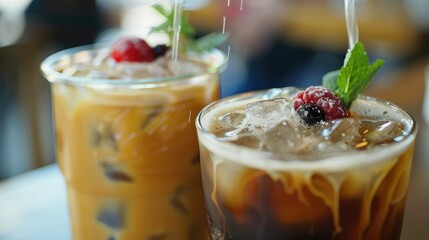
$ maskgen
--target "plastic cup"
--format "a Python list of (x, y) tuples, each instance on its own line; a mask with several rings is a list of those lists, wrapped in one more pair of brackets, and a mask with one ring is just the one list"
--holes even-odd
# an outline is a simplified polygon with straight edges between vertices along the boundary
[(196, 116), (203, 107), (219, 97), (219, 72), (224, 64), (224, 55), (217, 51), (210, 52), (198, 59), (210, 65), (209, 72), (202, 74), (161, 78), (126, 80), (93, 79), (67, 76), (56, 69), (60, 66), (77, 64), (91, 54), (98, 46), (87, 46), (62, 51), (51, 56), (44, 60), (41, 66), (44, 75), (51, 84), (55, 127), (57, 158), (59, 165), (66, 180), (73, 238), (81, 240), (108, 239), (120, 240), (125, 239), (201, 239), (208, 238), (204, 222), (205, 215), (204, 211), (197, 138), (194, 122)]
[(394, 120), (402, 123), (407, 134), (401, 141), (387, 144), (372, 149), (334, 154), (324, 158), (302, 159), (298, 156), (283, 156), (287, 161), (280, 157), (269, 153), (223, 141), (211, 132), (209, 124), (213, 119), (253, 101), (260, 100), (267, 92), (252, 92), (216, 101), (202, 110), (196, 120), (201, 157), (203, 186), (211, 240), (229, 239), (234, 240), (281, 240), (285, 239), (328, 240), (399, 240), (400, 237), (417, 127), (415, 120), (407, 113), (391, 103), (363, 96), (357, 99), (350, 110), (371, 117)]
[(425, 92), (424, 97), (422, 110), (423, 116), (423, 118), (426, 124), (429, 126), (429, 65), (428, 65), (425, 70)]

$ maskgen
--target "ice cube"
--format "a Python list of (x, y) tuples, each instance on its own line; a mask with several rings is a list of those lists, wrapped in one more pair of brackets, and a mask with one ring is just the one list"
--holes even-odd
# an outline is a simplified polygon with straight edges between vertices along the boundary
[(264, 134), (264, 140), (263, 138), (264, 146), (265, 150), (272, 152), (276, 154), (291, 154), (304, 154), (309, 152), (312, 148), (319, 140), (317, 140), (314, 134), (312, 134), (310, 130), (302, 125), (296, 123), (291, 121), (283, 121), (279, 123), (274, 127)]
[(114, 151), (114, 152), (118, 151), (118, 147), (116, 141), (116, 137), (113, 131), (112, 126), (110, 123), (101, 122), (94, 127), (92, 128), (91, 139), (92, 146), (99, 149), (103, 151)]
[(261, 98), (265, 100), (270, 99), (276, 98), (281, 94), (283, 90), (280, 88), (273, 88), (268, 90), (263, 94)]
[(199, 62), (192, 61), (190, 60), (181, 59), (177, 61), (168, 61), (167, 64), (167, 70), (171, 72), (172, 76), (179, 76), (183, 75), (196, 74), (205, 72), (205, 66)]
[(183, 215), (186, 216), (189, 214), (189, 210), (188, 209), (182, 201), (183, 196), (185, 192), (185, 190), (183, 186), (179, 186), (173, 194), (173, 195), (170, 200), (170, 203), (173, 207), (175, 209)]
[(386, 143), (394, 141), (397, 137), (401, 136), (403, 132), (403, 128), (402, 124), (398, 122), (390, 121), (365, 120), (361, 122), (361, 126), (360, 130), (365, 139), (370, 143), (375, 145), (380, 144)]
[(123, 204), (115, 202), (110, 202), (112, 203), (105, 204), (99, 211), (96, 217), (97, 220), (105, 225), (110, 228), (115, 229), (120, 229), (124, 227), (125, 225), (125, 208)]
[(262, 132), (266, 131), (285, 119), (292, 118), (292, 104), (284, 98), (279, 98), (271, 100), (266, 100), (258, 101), (247, 104), (245, 108), (246, 120), (246, 125), (251, 131)]
[(234, 144), (251, 148), (256, 149), (262, 149), (263, 145), (263, 142), (261, 138), (257, 136), (251, 135), (238, 135), (237, 134), (236, 139), (229, 141)]
[(108, 79), (110, 78), (109, 74), (108, 74), (105, 72), (94, 70), (95, 71), (90, 71), (86, 76), (87, 78), (94, 79)]
[(80, 63), (76, 63), (65, 68), (62, 72), (64, 74), (68, 76), (83, 77), (87, 75), (90, 71), (89, 66), (85, 64)]
[(128, 183), (133, 182), (133, 180), (130, 176), (130, 175), (125, 172), (121, 167), (113, 163), (107, 162), (101, 162), (101, 168), (102, 168), (105, 175), (109, 180), (119, 182), (123, 182)]
[(334, 153), (338, 153), (347, 151), (351, 151), (355, 149), (355, 146), (351, 146), (343, 143), (344, 142), (337, 142), (335, 143), (331, 142), (324, 140), (326, 141), (321, 141), (317, 143), (317, 145), (315, 149), (316, 152), (317, 150), (318, 155), (322, 156), (325, 155), (330, 155)]
[(131, 63), (127, 62), (125, 63), (118, 63), (116, 66), (117, 71), (121, 73), (120, 75), (124, 78), (131, 78), (135, 79), (142, 78), (148, 78), (165, 77), (170, 75), (168, 73), (163, 66), (158, 64), (152, 63), (143, 64), (141, 63)]
[(91, 62), (95, 65), (93, 66), (99, 66), (103, 64), (106, 64), (110, 57), (111, 53), (109, 48), (104, 48), (106, 49), (102, 49), (99, 51), (97, 53), (94, 57), (93, 61)]
[(262, 99), (267, 100), (265, 99), (284, 98), (292, 98), (299, 90), (298, 88), (292, 87), (287, 87), (285, 88), (276, 88), (267, 90), (267, 92), (263, 94)]
[(263, 143), (261, 135), (255, 134), (255, 132), (246, 127), (242, 128), (234, 129), (228, 132), (223, 133), (223, 135), (218, 137), (220, 137), (223, 141), (228, 141), (236, 145), (248, 147), (256, 149), (262, 149)]
[(240, 112), (232, 112), (223, 115), (218, 118), (218, 119), (224, 126), (228, 128), (235, 129), (243, 127), (245, 123), (246, 116), (244, 113)]
[(354, 146), (358, 143), (362, 142), (362, 137), (359, 131), (360, 123), (357, 119), (353, 118), (345, 118), (327, 122), (322, 128), (322, 136), (327, 140), (333, 143), (340, 143), (338, 144), (344, 143), (348, 145)]
[(144, 129), (149, 126), (151, 122), (155, 120), (163, 111), (165, 107), (161, 106), (160, 107), (151, 109), (152, 111), (142, 122), (140, 128), (143, 129)]

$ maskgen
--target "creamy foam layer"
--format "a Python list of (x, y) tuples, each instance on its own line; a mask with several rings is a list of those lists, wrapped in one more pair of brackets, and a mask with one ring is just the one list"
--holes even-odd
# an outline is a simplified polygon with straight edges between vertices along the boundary
[[(317, 152), (308, 154), (304, 156), (293, 152), (284, 152), (280, 155), (263, 149), (245, 147), (231, 143), (230, 139), (216, 137), (232, 129), (227, 129), (218, 121), (221, 116), (231, 112), (235, 112), (242, 113), (248, 103), (263, 99), (263, 100), (280, 97), (289, 100), (299, 89), (293, 88), (273, 89), (268, 93), (261, 93), (254, 96), (248, 94), (243, 96), (240, 100), (225, 99), (220, 104), (216, 104), (208, 107), (201, 119), (201, 124), (204, 129), (212, 134), (207, 135), (200, 133), (200, 140), (212, 151), (219, 155), (219, 157), (239, 162), (245, 165), (265, 170), (298, 169), (306, 170), (317, 169), (322, 169), (333, 171), (361, 166), (379, 161), (388, 160), (406, 150), (414, 140), (415, 136), (415, 126), (411, 117), (405, 112), (392, 104), (366, 97), (361, 97), (355, 101), (350, 110), (354, 118), (369, 120), (373, 120), (392, 121), (401, 125), (402, 132), (390, 142), (372, 146), (363, 149), (343, 148), (335, 148), (335, 151), (331, 151), (328, 147), (323, 154)], [(289, 121), (296, 121), (296, 117), (293, 112), (290, 117), (285, 120)], [(314, 136), (310, 141), (315, 141)]]

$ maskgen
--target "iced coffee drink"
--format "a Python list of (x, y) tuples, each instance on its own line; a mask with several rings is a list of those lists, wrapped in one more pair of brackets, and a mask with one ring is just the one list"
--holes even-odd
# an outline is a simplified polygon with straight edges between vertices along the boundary
[(122, 240), (126, 239), (159, 240), (201, 240), (207, 238), (196, 130), (194, 120), (200, 109), (219, 97), (219, 71), (224, 62), (223, 54), (213, 51), (198, 55), (184, 55), (173, 61), (169, 55), (169, 48), (163, 45), (152, 47), (138, 39), (122, 39), (120, 43), (104, 47), (94, 46), (67, 50), (56, 54), (43, 61), (42, 69), (46, 77), (51, 82), (58, 162), (66, 180), (72, 227), (73, 240)]
[(316, 127), (308, 128), (300, 123), (299, 116), (294, 112), (291, 98), (297, 89), (287, 88), (248, 94), (226, 99), (211, 105), (203, 111), (198, 121), (202, 160), (202, 173), (206, 204), (212, 240), (228, 239), (239, 240), (333, 239), (340, 240), (389, 240), (400, 239), (401, 228), (411, 164), (416, 127), (412, 118), (405, 112), (390, 103), (366, 97), (357, 99), (350, 110), (350, 117), (327, 122)]
[(211, 240), (399, 240), (400, 236), (417, 126), (413, 118), (394, 104), (361, 95), (349, 102), (340, 99), (341, 90), (332, 91), (322, 86), (314, 86), (306, 89), (286, 88), (248, 93), (224, 99), (209, 105), (201, 112), (196, 121), (200, 145), (203, 185)]

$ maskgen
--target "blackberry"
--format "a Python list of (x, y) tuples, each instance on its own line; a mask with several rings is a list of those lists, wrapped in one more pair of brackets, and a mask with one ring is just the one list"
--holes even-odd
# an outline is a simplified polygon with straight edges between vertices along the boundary
[(154, 52), (157, 58), (158, 57), (165, 55), (165, 54), (169, 49), (170, 48), (166, 45), (164, 44), (158, 44), (160, 45), (156, 45), (153, 49)]
[(309, 125), (313, 125), (323, 120), (325, 120), (325, 116), (324, 112), (322, 108), (315, 104), (303, 104), (298, 107), (297, 112), (304, 121)]

